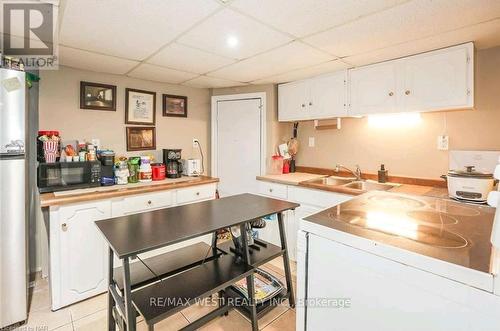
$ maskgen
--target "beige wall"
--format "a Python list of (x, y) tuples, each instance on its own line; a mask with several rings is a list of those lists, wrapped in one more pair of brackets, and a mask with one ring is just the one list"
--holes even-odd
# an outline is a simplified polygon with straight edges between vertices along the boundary
[[(342, 130), (315, 131), (312, 122), (302, 122), (299, 126), (299, 135), (300, 149), (297, 160), (298, 165), (333, 168), (337, 162), (352, 167), (358, 163), (364, 172), (376, 172), (380, 164), (384, 163), (391, 174), (416, 177), (437, 178), (448, 170), (448, 151), (437, 151), (437, 136), (443, 134), (446, 125), (446, 132), (450, 138), (450, 150), (500, 150), (500, 47), (478, 51), (476, 58), (475, 110), (458, 111), (422, 114), (422, 122), (414, 127), (382, 129), (369, 126), (367, 118), (342, 120)], [(315, 147), (308, 147), (308, 137), (315, 137)]]
[[(227, 95), (262, 92), (266, 93), (266, 109), (267, 119), (266, 124), (267, 128), (266, 132), (267, 140), (266, 148), (267, 152), (267, 159), (275, 153), (277, 145), (282, 143), (291, 137), (291, 130), (289, 133), (287, 125), (278, 122), (277, 107), (277, 86), (272, 84), (267, 84), (265, 85), (251, 85), (239, 87), (212, 89), (211, 94), (214, 95)], [(269, 162), (265, 163), (269, 165)]]
[[(60, 131), (63, 139), (86, 139), (99, 138), (103, 147), (112, 149), (119, 154), (136, 155), (150, 153), (150, 151), (126, 153), (125, 126), (125, 88), (134, 88), (157, 92), (156, 115), (156, 143), (158, 151), (164, 148), (183, 148), (183, 157), (198, 157), (198, 152), (192, 146), (192, 138), (198, 138), (203, 148), (205, 159), (206, 173), (209, 173), (209, 161), (208, 157), (210, 129), (210, 95), (208, 89), (200, 89), (135, 79), (124, 76), (99, 73), (74, 69), (67, 67), (62, 67), (56, 71), (41, 71), (40, 90), (40, 130), (54, 129)], [(87, 81), (117, 85), (117, 112), (80, 109), (79, 104), (80, 81)], [(162, 117), (162, 97), (163, 93), (168, 94), (184, 95), (188, 96), (188, 118)]]

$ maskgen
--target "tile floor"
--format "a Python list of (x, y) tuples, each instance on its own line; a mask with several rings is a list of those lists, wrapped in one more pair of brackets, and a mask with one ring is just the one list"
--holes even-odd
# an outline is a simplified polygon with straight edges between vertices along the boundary
[[(107, 293), (103, 294), (78, 303), (54, 312), (50, 310), (49, 288), (47, 279), (38, 279), (35, 283), (35, 287), (31, 289), (33, 291), (29, 311), (28, 322), (15, 330), (17, 331), (34, 331), (38, 330), (49, 331), (53, 330), (62, 331), (105, 331), (107, 326), (106, 315)], [(295, 331), (295, 310), (284, 304), (274, 309), (259, 320), (259, 329), (267, 331), (280, 330)], [(207, 313), (213, 308), (199, 304), (193, 305), (155, 325), (155, 330), (160, 331), (177, 330)], [(204, 331), (239, 330), (251, 330), (250, 321), (236, 310), (231, 310), (228, 316), (220, 317), (213, 320), (200, 329)], [(285, 284), (285, 280), (282, 259), (278, 258), (261, 267), (276, 276)], [(143, 331), (148, 330), (145, 324), (139, 316), (137, 331)], [(296, 264), (291, 261), (291, 268), (295, 286), (295, 278)]]

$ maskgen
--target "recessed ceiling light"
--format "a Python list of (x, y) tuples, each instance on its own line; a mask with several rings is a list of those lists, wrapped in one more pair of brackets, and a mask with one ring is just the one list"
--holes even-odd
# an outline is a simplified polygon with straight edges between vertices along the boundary
[(231, 48), (235, 48), (239, 43), (239, 39), (235, 36), (228, 36), (226, 40), (226, 42), (227, 46)]

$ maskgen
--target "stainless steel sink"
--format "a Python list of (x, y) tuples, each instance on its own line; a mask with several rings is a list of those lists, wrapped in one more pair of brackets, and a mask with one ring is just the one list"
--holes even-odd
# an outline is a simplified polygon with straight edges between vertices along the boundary
[(353, 182), (343, 185), (344, 187), (361, 190), (365, 191), (374, 190), (378, 190), (383, 191), (388, 190), (394, 187), (394, 185), (365, 181), (353, 181)]
[(333, 186), (338, 186), (350, 183), (354, 181), (356, 179), (352, 178), (345, 178), (333, 176), (329, 176), (331, 177), (325, 177), (312, 180), (308, 181), (310, 183), (326, 185)]

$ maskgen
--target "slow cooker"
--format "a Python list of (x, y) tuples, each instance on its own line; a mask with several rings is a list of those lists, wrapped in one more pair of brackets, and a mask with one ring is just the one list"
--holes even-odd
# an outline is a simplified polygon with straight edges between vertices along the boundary
[(475, 166), (466, 166), (464, 170), (450, 170), (446, 177), (449, 197), (470, 202), (483, 203), (487, 202), (488, 195), (494, 188), (495, 184), (495, 180), (492, 173), (486, 173), (475, 171)]

